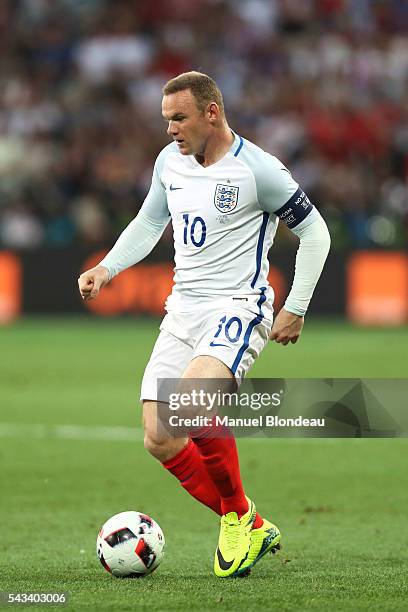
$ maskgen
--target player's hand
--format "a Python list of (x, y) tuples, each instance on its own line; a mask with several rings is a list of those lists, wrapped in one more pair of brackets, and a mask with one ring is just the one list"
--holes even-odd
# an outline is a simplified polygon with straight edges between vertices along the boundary
[(105, 286), (109, 281), (109, 274), (108, 269), (103, 266), (97, 266), (84, 272), (78, 279), (78, 284), (80, 293), (83, 300), (87, 301), (97, 297), (101, 288)]
[(304, 323), (304, 317), (291, 313), (282, 308), (278, 314), (273, 324), (270, 336), (270, 340), (286, 345), (290, 342), (294, 344), (299, 339)]

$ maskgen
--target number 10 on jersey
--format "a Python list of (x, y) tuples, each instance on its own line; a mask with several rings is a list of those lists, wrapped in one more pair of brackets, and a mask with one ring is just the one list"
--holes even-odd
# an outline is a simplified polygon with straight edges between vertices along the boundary
[(189, 238), (194, 247), (200, 247), (204, 244), (206, 236), (206, 225), (204, 221), (200, 216), (195, 217), (190, 224), (189, 213), (183, 214), (184, 226), (184, 244), (187, 245), (189, 244)]

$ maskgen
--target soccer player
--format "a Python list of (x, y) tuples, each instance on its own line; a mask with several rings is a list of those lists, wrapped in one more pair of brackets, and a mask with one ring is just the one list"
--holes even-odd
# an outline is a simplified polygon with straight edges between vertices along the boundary
[[(141, 387), (146, 449), (163, 464), (192, 496), (221, 516), (220, 534), (214, 561), (215, 575), (222, 577), (244, 575), (264, 554), (278, 547), (281, 536), (278, 528), (257, 513), (253, 502), (246, 497), (241, 479), (235, 438), (206, 435), (191, 438), (176, 438), (159, 431), (157, 425), (160, 404), (156, 379), (224, 379), (239, 384), (263, 349), (269, 338), (284, 345), (296, 342), (301, 334), (305, 314), (329, 250), (330, 240), (325, 221), (281, 162), (231, 130), (226, 119), (222, 95), (216, 83), (207, 75), (192, 71), (173, 78), (163, 88), (162, 112), (172, 142), (161, 151), (155, 163), (151, 187), (141, 209), (100, 264), (79, 276), (79, 288), (83, 300), (95, 299), (101, 288), (123, 270), (145, 258), (156, 244), (171, 219), (173, 227), (175, 248), (175, 284), (166, 304), (167, 313), (160, 326), (161, 330), (146, 368)], [(273, 321), (273, 291), (268, 282), (268, 254), (280, 219), (300, 239), (292, 288), (283, 307)]]

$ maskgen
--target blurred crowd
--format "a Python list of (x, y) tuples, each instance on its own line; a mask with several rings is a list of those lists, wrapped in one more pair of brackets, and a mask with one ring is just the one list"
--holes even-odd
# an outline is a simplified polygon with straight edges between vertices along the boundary
[(195, 68), (213, 75), (223, 91), (230, 127), (283, 160), (330, 224), (334, 248), (363, 247), (400, 247), (407, 243), (408, 229), (408, 3), (404, 0), (1, 0), (0, 5), (0, 247), (32, 249), (40, 246), (59, 247), (82, 244), (110, 244), (137, 212), (149, 187), (154, 159), (168, 139), (160, 110), (161, 88), (166, 80), (181, 72)]

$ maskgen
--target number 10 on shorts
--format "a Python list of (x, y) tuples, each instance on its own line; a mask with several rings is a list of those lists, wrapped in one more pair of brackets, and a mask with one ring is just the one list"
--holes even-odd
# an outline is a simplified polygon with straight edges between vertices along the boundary
[(227, 316), (223, 316), (219, 322), (218, 328), (214, 336), (214, 339), (219, 337), (223, 331), (226, 339), (233, 343), (237, 343), (241, 335), (243, 326), (241, 321), (238, 317), (234, 316), (227, 320)]

